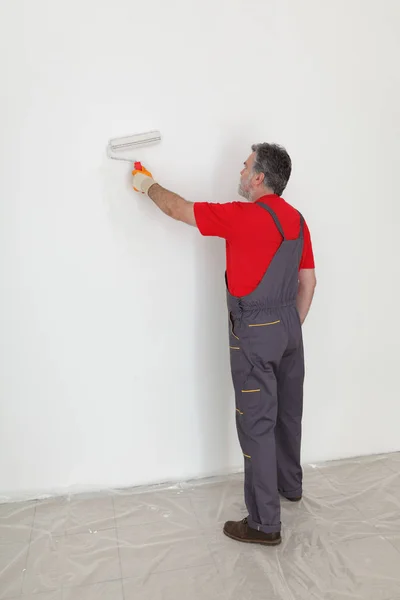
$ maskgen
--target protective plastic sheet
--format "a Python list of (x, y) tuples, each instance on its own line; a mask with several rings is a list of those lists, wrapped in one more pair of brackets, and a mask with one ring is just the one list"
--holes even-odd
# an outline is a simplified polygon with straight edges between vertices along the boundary
[(400, 600), (400, 453), (305, 467), (304, 499), (299, 505), (282, 500), (283, 544), (274, 548), (261, 547), (234, 542), (223, 535), (221, 529), (225, 520), (246, 517), (243, 501), (242, 474), (175, 485), (107, 492), (100, 494), (68, 496), (36, 501), (0, 505), (0, 600), (19, 598), (34, 600), (192, 600), (236, 599), (271, 600), (324, 599)]

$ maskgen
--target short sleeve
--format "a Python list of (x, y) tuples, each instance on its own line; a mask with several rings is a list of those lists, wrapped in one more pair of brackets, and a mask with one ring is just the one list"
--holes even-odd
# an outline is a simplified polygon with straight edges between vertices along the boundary
[(194, 212), (197, 226), (200, 232), (204, 236), (214, 236), (226, 239), (234, 235), (241, 221), (242, 209), (242, 202), (233, 202), (221, 204), (217, 203), (200, 203), (198, 202), (194, 204)]
[(309, 229), (305, 221), (304, 224), (304, 240), (303, 251), (301, 260), (300, 265), (300, 269), (315, 269), (315, 263), (314, 258), (311, 238)]

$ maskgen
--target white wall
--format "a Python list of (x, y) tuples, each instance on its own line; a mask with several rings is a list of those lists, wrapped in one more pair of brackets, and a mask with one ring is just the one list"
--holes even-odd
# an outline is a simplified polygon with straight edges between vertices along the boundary
[(295, 169), (285, 197), (306, 214), (313, 237), (320, 281), (314, 307), (305, 328), (308, 369), (305, 409), (303, 458), (305, 462), (400, 449), (399, 430), (399, 223), (399, 4), (398, 0), (172, 0), (69, 0), (3, 0), (0, 4), (0, 59), (2, 92), (0, 102), (1, 283), (1, 367), (0, 490), (3, 496), (72, 487), (127, 485), (181, 479), (241, 468), (242, 462), (234, 425), (233, 395), (230, 382), (223, 283), (224, 250), (223, 241), (204, 239), (193, 229), (167, 219), (148, 201), (131, 192), (129, 164), (107, 160), (104, 150), (109, 137), (160, 128), (163, 144), (139, 154), (160, 182), (192, 200), (234, 201), (241, 164), (254, 141), (276, 141), (288, 146)]

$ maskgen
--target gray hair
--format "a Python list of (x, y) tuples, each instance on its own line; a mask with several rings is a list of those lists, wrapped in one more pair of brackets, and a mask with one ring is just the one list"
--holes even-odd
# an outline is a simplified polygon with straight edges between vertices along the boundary
[(255, 173), (264, 173), (264, 185), (272, 189), (275, 194), (281, 196), (290, 178), (292, 167), (291, 159), (285, 148), (276, 144), (262, 143), (252, 145), (252, 151), (256, 153), (253, 169)]

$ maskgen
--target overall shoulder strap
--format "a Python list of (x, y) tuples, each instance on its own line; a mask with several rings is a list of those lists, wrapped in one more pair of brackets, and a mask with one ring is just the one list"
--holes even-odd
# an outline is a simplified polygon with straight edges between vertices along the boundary
[(303, 239), (304, 235), (304, 219), (301, 213), (298, 210), (300, 217), (300, 228), (299, 239)]
[(262, 202), (259, 202), (256, 204), (267, 210), (273, 219), (276, 226), (279, 232), (282, 236), (284, 241), (286, 239), (282, 226), (275, 212), (267, 205)]

